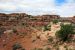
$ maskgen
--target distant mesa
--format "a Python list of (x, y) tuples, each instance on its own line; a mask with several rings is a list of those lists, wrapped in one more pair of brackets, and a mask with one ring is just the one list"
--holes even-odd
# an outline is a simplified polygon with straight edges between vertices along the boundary
[[(0, 21), (10, 20), (9, 19), (9, 18), (13, 18), (11, 19), (18, 18), (22, 20), (24, 17), (27, 17), (27, 18), (24, 19), (29, 20), (32, 18), (28, 19), (28, 17), (30, 17), (32, 17), (38, 19), (39, 22), (42, 18), (42, 21), (50, 21), (52, 19), (53, 20), (54, 19), (58, 19), (62, 21), (69, 21), (75, 23), (74, 20), (75, 22), (75, 16), (71, 17), (60, 17), (60, 15), (41, 15), (37, 16), (29, 15), (25, 13), (12, 13), (10, 14), (0, 13)], [(14, 21), (14, 20), (13, 19), (13, 21)]]

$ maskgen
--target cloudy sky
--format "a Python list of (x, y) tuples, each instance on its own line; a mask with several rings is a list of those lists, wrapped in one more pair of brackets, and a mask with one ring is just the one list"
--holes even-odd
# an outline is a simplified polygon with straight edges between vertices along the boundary
[(48, 14), (57, 14), (62, 16), (63, 17), (74, 16), (75, 14), (75, 0), (0, 0), (0, 13), (18, 13), (16, 12), (20, 13), (20, 12), (29, 14), (33, 15), (37, 15)]

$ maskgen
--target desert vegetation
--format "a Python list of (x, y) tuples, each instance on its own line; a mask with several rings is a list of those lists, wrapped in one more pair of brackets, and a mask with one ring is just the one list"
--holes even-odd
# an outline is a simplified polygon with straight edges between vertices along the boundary
[(63, 25), (65, 24), (61, 25), (61, 29), (60, 30), (56, 32), (56, 36), (60, 39), (60, 41), (66, 42), (64, 41), (71, 41), (74, 34), (75, 34), (74, 29), (74, 28), (71, 24)]
[(58, 15), (50, 15), (34, 16), (23, 13), (13, 13), (11, 14), (6, 15), (8, 14), (0, 14), (0, 50), (75, 50), (75, 22), (74, 18), (67, 18), (66, 21), (64, 17), (64, 19), (62, 18)]
[(15, 43), (12, 47), (13, 49), (11, 50), (19, 50), (17, 49), (22, 50), (26, 50), (23, 48), (22, 47), (19, 43)]

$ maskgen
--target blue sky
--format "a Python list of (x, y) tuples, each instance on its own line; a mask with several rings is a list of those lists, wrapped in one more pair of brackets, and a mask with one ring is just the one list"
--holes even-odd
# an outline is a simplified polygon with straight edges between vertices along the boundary
[(59, 6), (64, 5), (62, 4), (66, 3), (66, 0), (55, 0), (56, 5)]
[(0, 13), (25, 13), (33, 15), (37, 15), (48, 14), (57, 14), (62, 16), (63, 17), (74, 16), (75, 14), (75, 0), (0, 0)]

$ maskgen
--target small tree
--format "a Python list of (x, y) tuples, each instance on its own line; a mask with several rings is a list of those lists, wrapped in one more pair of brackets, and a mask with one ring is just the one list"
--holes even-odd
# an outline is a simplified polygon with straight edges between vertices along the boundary
[(48, 47), (44, 50), (50, 50), (52, 49)]
[(13, 50), (19, 50), (17, 49), (21, 50), (25, 50), (26, 49), (22, 47), (19, 43), (15, 43), (12, 47), (13, 47)]
[(45, 31), (49, 30), (50, 32), (51, 28), (51, 25), (48, 25), (44, 26), (44, 31)]
[(41, 48), (35, 48), (32, 50), (44, 50)]
[(73, 26), (71, 24), (67, 24), (65, 25), (61, 25), (61, 29), (60, 30), (56, 32), (56, 37), (58, 37), (61, 41), (65, 42), (66, 41), (70, 41), (72, 37), (73, 34), (75, 34)]
[(53, 22), (53, 24), (57, 24), (59, 22), (58, 19), (54, 19)]
[(19, 35), (18, 30), (17, 32), (17, 28), (16, 30), (14, 27), (13, 32), (14, 33), (17, 35)]
[(51, 43), (53, 42), (53, 37), (50, 36), (48, 39), (48, 42)]
[(17, 33), (17, 30), (15, 29), (12, 30), (14, 31), (12, 32)]
[(0, 27), (0, 38), (3, 33), (4, 33), (5, 29), (6, 28)]
[(13, 50), (16, 50), (22, 48), (22, 47), (19, 43), (15, 43), (12, 47), (13, 47)]
[(27, 50), (23, 48), (22, 48), (21, 50)]

